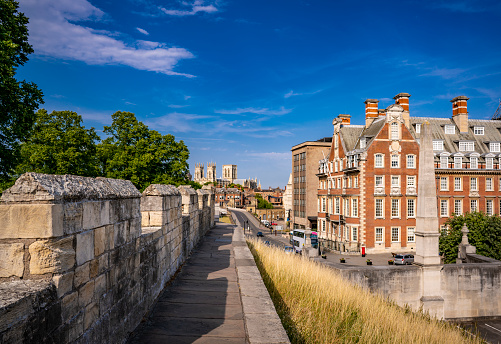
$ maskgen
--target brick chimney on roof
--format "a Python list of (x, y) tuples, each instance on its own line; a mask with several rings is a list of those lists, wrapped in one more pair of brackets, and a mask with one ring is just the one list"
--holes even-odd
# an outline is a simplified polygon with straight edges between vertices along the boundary
[(376, 99), (368, 99), (363, 103), (365, 103), (366, 125), (366, 127), (369, 127), (375, 119), (377, 119), (379, 115), (378, 108), (378, 102), (380, 102)]
[(410, 123), (409, 104), (409, 98), (411, 95), (407, 93), (399, 93), (394, 97), (395, 101), (395, 103), (399, 105), (404, 109), (404, 113), (402, 115), (404, 122), (407, 127), (409, 127)]
[(461, 133), (468, 132), (468, 121), (467, 102), (469, 98), (465, 96), (458, 96), (451, 100), (453, 108), (453, 114), (452, 118), (459, 129)]
[(348, 125), (350, 124), (351, 116), (352, 115), (346, 114), (340, 114), (339, 113), (338, 118), (341, 119), (341, 123), (344, 125)]

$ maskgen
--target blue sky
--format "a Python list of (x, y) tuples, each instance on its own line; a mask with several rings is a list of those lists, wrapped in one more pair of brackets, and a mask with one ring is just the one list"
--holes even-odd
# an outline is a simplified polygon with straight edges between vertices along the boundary
[(258, 177), (264, 187), (286, 185), (291, 168), (291, 147), (296, 144), (332, 135), (332, 120), (340, 113), (351, 114), (353, 124), (364, 124), (364, 99), (379, 98), (379, 109), (393, 104), (393, 96), (401, 92), (410, 93), (410, 116), (450, 117), (452, 113), (451, 99), (461, 94), (469, 97), (468, 107), (471, 118), (490, 119), (496, 110), (501, 91), (501, 2), (497, 1), (252, 1), (70, 0), (20, 0), (20, 10), (30, 18), (30, 42), (35, 50), (27, 64), (19, 69), (18, 77), (37, 83), (44, 93), (44, 108), (50, 110), (72, 110), (83, 116), (85, 126), (100, 130), (111, 123), (111, 114), (119, 110), (132, 112), (152, 129), (184, 141), (190, 150), (190, 169), (193, 174), (195, 163), (216, 162), (218, 178), (222, 173), (222, 164), (238, 164), (238, 178)]

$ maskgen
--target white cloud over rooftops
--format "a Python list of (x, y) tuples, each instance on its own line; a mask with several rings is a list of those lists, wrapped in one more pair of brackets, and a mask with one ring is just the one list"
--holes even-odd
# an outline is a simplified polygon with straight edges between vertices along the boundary
[(267, 108), (257, 108), (251, 107), (243, 108), (239, 108), (231, 110), (222, 109), (218, 110), (214, 110), (215, 113), (223, 114), (228, 115), (226, 114), (238, 115), (248, 113), (263, 115), (284, 115), (289, 113), (293, 110), (291, 109), (287, 109), (282, 106), (278, 110), (274, 110)]
[(188, 16), (195, 15), (198, 13), (211, 13), (218, 12), (218, 9), (212, 4), (205, 4), (205, 2), (201, 0), (197, 0), (192, 3), (182, 2), (180, 3), (185, 6), (192, 7), (189, 9), (168, 9), (161, 7), (158, 8), (163, 12), (168, 15), (177, 16)]
[(152, 71), (169, 75), (180, 75), (193, 78), (193, 75), (176, 72), (174, 68), (180, 60), (194, 58), (193, 54), (184, 48), (168, 47), (162, 43), (143, 41), (137, 41), (132, 45), (118, 39), (116, 33), (93, 29), (76, 23), (84, 21), (97, 20), (105, 16), (104, 12), (92, 5), (86, 0), (25, 0), (20, 3), (21, 9), (30, 19), (29, 26), (30, 33), (29, 41), (38, 55), (62, 59), (81, 61), (91, 65), (125, 65), (139, 70)]

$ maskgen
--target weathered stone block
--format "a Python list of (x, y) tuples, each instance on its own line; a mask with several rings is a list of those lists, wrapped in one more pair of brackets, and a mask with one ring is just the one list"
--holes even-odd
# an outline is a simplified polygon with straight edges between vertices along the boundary
[(24, 254), (24, 244), (20, 243), (15, 243), (11, 244), (0, 244), (0, 277), (9, 277), (14, 276), (21, 277), (23, 276), (24, 266), (23, 260)]
[(79, 300), (78, 302), (80, 307), (84, 307), (91, 303), (93, 300), (94, 294), (94, 290), (95, 282), (91, 281), (81, 287), (79, 291)]
[(74, 280), (74, 284), (75, 288), (78, 288), (83, 284), (87, 283), (90, 279), (90, 263), (86, 263), (77, 267), (75, 270)]
[(93, 302), (88, 305), (85, 309), (84, 322), (84, 331), (85, 331), (92, 326), (99, 316), (99, 305)]
[(61, 306), (62, 318), (63, 322), (65, 323), (67, 322), (77, 314), (79, 310), (78, 297), (78, 292), (74, 292), (70, 294), (65, 296), (62, 300)]
[(83, 233), (77, 234), (77, 246), (76, 255), (77, 265), (81, 265), (90, 260), (94, 258), (94, 231), (92, 230)]
[(75, 251), (73, 248), (73, 236), (59, 240), (49, 240), (37, 241), (29, 246), (29, 251), (31, 256), (30, 265), (30, 273), (33, 274), (58, 273), (65, 272), (74, 266), (75, 262)]
[(114, 225), (108, 225), (104, 228), (106, 228), (106, 245), (105, 249), (108, 250), (114, 249)]
[(23, 238), (34, 238), (36, 239), (63, 236), (63, 209), (62, 204), (2, 204), (0, 207), (0, 222), (2, 225), (0, 232), (0, 239), (5, 239), (10, 238), (14, 239)]
[(73, 288), (74, 272), (70, 272), (68, 273), (54, 276), (53, 278), (54, 286), (55, 284), (57, 290), (57, 294), (59, 298), (63, 296), (65, 294), (71, 291)]
[(83, 334), (83, 325), (84, 313), (82, 310), (68, 325), (68, 341), (71, 343), (75, 341), (79, 337)]
[(92, 279), (96, 277), (98, 275), (99, 271), (99, 260), (97, 259), (92, 259), (94, 260), (90, 261), (89, 267), (90, 279)]
[(84, 230), (93, 229), (101, 225), (101, 203), (103, 202), (97, 201), (83, 202), (83, 223), (82, 225)]
[(95, 280), (94, 299), (96, 300), (100, 300), (101, 296), (105, 293), (107, 289), (107, 286), (106, 275), (104, 274), (97, 276)]
[(101, 255), (106, 249), (106, 239), (107, 241), (106, 234), (106, 228), (107, 227), (103, 226), (102, 227), (96, 228), (94, 232), (94, 255), (97, 256)]
[(71, 202), (63, 204), (63, 209), (64, 213), (63, 222), (64, 234), (72, 234), (77, 233), (82, 231), (83, 217), (83, 203), (79, 202)]
[(114, 231), (113, 229), (114, 235), (114, 247), (116, 248), (124, 244), (125, 244), (127, 231), (126, 225), (128, 225), (129, 224), (125, 222), (121, 222), (114, 225)]
[(98, 258), (99, 263), (99, 267), (98, 272), (100, 274), (107, 270), (109, 266), (109, 254), (107, 253), (105, 253)]

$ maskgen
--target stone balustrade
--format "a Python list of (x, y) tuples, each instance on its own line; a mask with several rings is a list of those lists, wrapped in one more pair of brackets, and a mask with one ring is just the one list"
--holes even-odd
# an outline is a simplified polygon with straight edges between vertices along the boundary
[(0, 300), (0, 342), (12, 343), (29, 342), (124, 342), (129, 334), (139, 323), (166, 284), (185, 260), (192, 249), (214, 223), (214, 193), (209, 189), (196, 191), (187, 186), (151, 185), (141, 194), (130, 181), (101, 178), (90, 178), (66, 175), (62, 176), (27, 173), (19, 178), (14, 186), (4, 192), (0, 200), (0, 290), (8, 291)]

